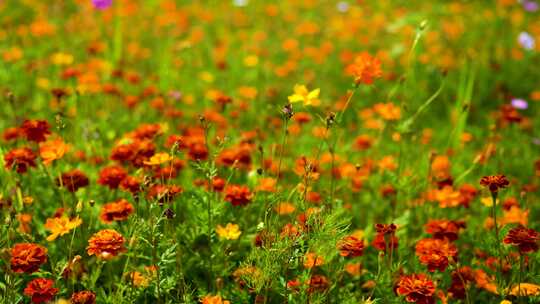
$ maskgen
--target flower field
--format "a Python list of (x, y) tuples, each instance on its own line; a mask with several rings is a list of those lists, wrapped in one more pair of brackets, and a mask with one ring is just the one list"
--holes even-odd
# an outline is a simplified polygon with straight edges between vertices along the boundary
[(192, 303), (215, 304), (258, 303), (420, 304), (453, 303), (540, 303), (540, 2), (531, 0), (464, 1), (382, 0), (191, 1), (157, 0), (0, 0), (0, 303), (112, 303)]

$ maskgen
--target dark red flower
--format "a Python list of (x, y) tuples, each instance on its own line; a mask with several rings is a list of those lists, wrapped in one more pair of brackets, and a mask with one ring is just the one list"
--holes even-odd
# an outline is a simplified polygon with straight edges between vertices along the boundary
[(102, 185), (107, 186), (111, 189), (117, 189), (122, 181), (123, 179), (127, 177), (127, 173), (122, 167), (118, 166), (110, 166), (102, 169), (99, 175), (98, 183)]
[(95, 304), (96, 302), (96, 294), (91, 291), (86, 290), (84, 291), (77, 292), (72, 294), (71, 299), (71, 304)]
[(29, 167), (36, 167), (35, 159), (37, 158), (36, 154), (29, 148), (24, 147), (22, 148), (16, 148), (10, 151), (4, 155), (5, 168), (9, 170), (10, 169), (15, 168), (18, 173), (26, 173)]
[(427, 238), (419, 241), (416, 246), (416, 255), (418, 256), (421, 263), (427, 266), (429, 271), (433, 272), (437, 269), (442, 272), (445, 271), (449, 263), (457, 259), (457, 249), (455, 245), (446, 240), (434, 239)]
[(33, 303), (42, 303), (47, 302), (53, 299), (56, 294), (58, 293), (58, 289), (53, 287), (54, 281), (50, 279), (40, 278), (36, 278), (29, 282), (24, 290), (24, 294), (30, 297)]
[(229, 202), (234, 206), (244, 206), (251, 202), (253, 195), (248, 187), (243, 185), (230, 185), (225, 188), (225, 200)]
[(538, 244), (540, 240), (540, 234), (535, 230), (524, 227), (517, 227), (510, 230), (506, 236), (503, 241), (506, 244), (510, 244), (518, 247), (520, 254), (525, 254), (534, 252), (538, 251), (539, 247)]
[(47, 249), (40, 245), (32, 243), (19, 243), (15, 244), (11, 250), (11, 258), (10, 262), (12, 271), (18, 273), (32, 273), (37, 271), (41, 265), (47, 262)]
[(454, 221), (442, 219), (443, 220), (431, 220), (425, 225), (425, 229), (427, 233), (432, 234), (434, 238), (439, 239), (446, 239), (450, 241), (454, 241), (458, 239), (458, 234), (461, 229), (466, 227), (465, 222), (463, 221)]
[(42, 142), (46, 140), (46, 136), (51, 134), (50, 130), (50, 126), (48, 122), (44, 120), (25, 120), (20, 128), (21, 131), (28, 141), (38, 142)]
[(61, 177), (57, 181), (57, 185), (61, 185), (67, 189), (71, 192), (76, 192), (80, 188), (85, 187), (89, 185), (89, 179), (81, 170), (75, 169), (61, 174)]
[(489, 190), (493, 193), (497, 193), (499, 189), (505, 188), (509, 185), (509, 181), (507, 179), (504, 175), (493, 175), (491, 176), (485, 176), (481, 178), (480, 183), (483, 186), (489, 188)]

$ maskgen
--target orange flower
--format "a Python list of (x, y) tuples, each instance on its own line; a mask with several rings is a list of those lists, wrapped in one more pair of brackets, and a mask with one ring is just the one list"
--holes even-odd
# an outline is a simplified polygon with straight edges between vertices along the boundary
[(400, 278), (398, 282), (396, 291), (398, 295), (406, 296), (406, 301), (411, 303), (430, 304), (434, 304), (435, 300), (433, 297), (436, 288), (435, 284), (429, 277), (424, 274), (412, 274), (410, 275), (405, 275)]
[(293, 213), (296, 209), (294, 205), (288, 202), (281, 202), (275, 207), (275, 211), (280, 215), (284, 215)]
[(44, 303), (49, 301), (53, 299), (56, 294), (58, 293), (58, 289), (53, 287), (54, 281), (50, 279), (40, 278), (36, 278), (29, 282), (24, 290), (24, 294), (30, 297), (33, 303)]
[(47, 241), (51, 241), (55, 240), (59, 236), (61, 236), (66, 234), (77, 227), (82, 224), (82, 220), (78, 216), (72, 219), (71, 219), (65, 215), (61, 217), (48, 218), (45, 224), (45, 228), (53, 233), (45, 239), (47, 239)]
[(91, 291), (85, 290), (86, 291), (82, 291), (74, 293), (73, 293), (70, 300), (72, 304), (95, 304), (96, 302), (96, 297), (95, 293)]
[(15, 244), (11, 251), (11, 258), (10, 262), (12, 271), (19, 273), (32, 273), (38, 270), (41, 265), (47, 261), (47, 249), (40, 245), (32, 243), (19, 243)]
[(43, 162), (46, 166), (50, 164), (55, 160), (61, 159), (68, 150), (69, 152), (70, 146), (64, 143), (62, 139), (56, 139), (45, 142), (39, 143), (39, 152)]
[(388, 103), (378, 103), (373, 106), (374, 111), (381, 116), (383, 120), (390, 121), (395, 121), (400, 119), (401, 117), (401, 112), (399, 107), (394, 105), (394, 104), (390, 102)]
[(354, 77), (354, 82), (357, 86), (362, 83), (368, 85), (372, 84), (375, 79), (382, 77), (381, 63), (379, 59), (372, 57), (368, 52), (364, 52), (356, 57), (354, 63), (350, 64), (346, 69), (346, 73)]
[(86, 247), (88, 255), (96, 255), (98, 258), (109, 259), (116, 256), (121, 253), (126, 251), (126, 248), (124, 246), (125, 240), (123, 236), (114, 229), (104, 229), (94, 234), (89, 240), (89, 245)]
[(419, 241), (416, 246), (416, 255), (418, 256), (421, 263), (427, 266), (429, 271), (433, 272), (438, 269), (439, 271), (443, 272), (451, 261), (455, 259), (457, 255), (457, 249), (455, 245), (451, 243), (446, 240), (434, 239), (426, 238)]
[(464, 221), (454, 221), (448, 220), (442, 219), (444, 220), (431, 220), (425, 225), (425, 229), (427, 233), (432, 234), (434, 238), (439, 239), (453, 241), (457, 240), (459, 231), (466, 226)]
[(324, 263), (324, 258), (314, 253), (306, 253), (305, 257), (304, 258), (304, 267), (308, 269), (310, 269), (314, 267), (323, 265)]
[(509, 181), (507, 179), (504, 175), (493, 175), (491, 176), (485, 176), (481, 178), (480, 183), (483, 186), (489, 188), (489, 190), (493, 193), (497, 193), (499, 189), (505, 188), (509, 185)]
[(230, 302), (226, 300), (223, 300), (221, 296), (219, 295), (211, 296), (213, 295), (207, 295), (201, 299), (201, 303), (204, 304), (230, 304)]
[(363, 240), (351, 235), (346, 237), (338, 243), (338, 248), (340, 252), (340, 255), (344, 257), (357, 257), (362, 255), (363, 253), (364, 248), (364, 244)]
[(105, 223), (110, 223), (114, 221), (123, 221), (127, 219), (129, 215), (133, 213), (134, 209), (133, 205), (123, 198), (117, 201), (105, 204), (102, 208), (100, 216), (101, 220)]

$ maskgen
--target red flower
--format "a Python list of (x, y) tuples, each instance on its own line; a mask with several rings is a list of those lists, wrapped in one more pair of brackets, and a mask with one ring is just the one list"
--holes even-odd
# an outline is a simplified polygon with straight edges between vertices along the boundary
[(19, 273), (32, 273), (38, 270), (41, 265), (47, 261), (47, 249), (40, 245), (32, 243), (19, 243), (15, 244), (11, 251), (11, 258), (10, 262), (12, 271)]
[(99, 175), (98, 183), (102, 185), (107, 186), (111, 189), (117, 189), (122, 181), (123, 179), (127, 177), (127, 173), (122, 167), (118, 166), (110, 166), (102, 169)]
[(434, 304), (435, 300), (433, 296), (435, 292), (435, 284), (429, 277), (424, 274), (412, 274), (410, 275), (405, 275), (400, 278), (398, 282), (396, 291), (398, 295), (406, 296), (406, 301), (411, 303), (426, 304)]
[(179, 194), (183, 192), (182, 188), (176, 185), (162, 185), (158, 184), (153, 186), (149, 189), (148, 194), (147, 193), (148, 198), (156, 199), (162, 204), (166, 202), (170, 202)]
[(323, 275), (312, 275), (308, 282), (308, 292), (310, 293), (320, 291), (325, 291), (329, 286), (329, 282), (327, 278)]
[(129, 176), (125, 177), (120, 184), (120, 188), (133, 194), (135, 194), (141, 191), (141, 183), (139, 179), (135, 177)]
[(376, 224), (374, 229), (378, 232), (373, 241), (372, 244), (378, 250), (386, 252), (387, 248), (393, 250), (398, 248), (398, 240), (395, 234), (397, 227), (394, 223), (390, 224)]
[(244, 206), (251, 202), (253, 195), (248, 187), (243, 185), (230, 185), (225, 188), (225, 200), (229, 202), (234, 206)]
[(48, 122), (44, 120), (25, 120), (20, 128), (22, 133), (29, 141), (38, 142), (42, 142), (46, 140), (46, 136), (51, 134), (50, 130), (50, 126)]
[(87, 290), (78, 292), (72, 294), (71, 299), (71, 303), (74, 304), (95, 304), (96, 302), (96, 295), (92, 291), (88, 291)]
[(341, 240), (338, 244), (338, 248), (340, 252), (340, 255), (345, 257), (349, 256), (350, 257), (357, 257), (362, 255), (363, 253), (364, 248), (364, 244), (363, 240), (356, 238), (358, 237), (352, 236), (348, 236)]
[(61, 177), (57, 181), (57, 185), (61, 185), (67, 189), (71, 192), (76, 192), (80, 188), (85, 187), (89, 185), (89, 179), (81, 170), (75, 169), (61, 174)]
[(434, 238), (443, 240), (446, 239), (449, 241), (454, 241), (458, 239), (458, 234), (460, 229), (466, 226), (464, 221), (454, 221), (442, 219), (443, 220), (430, 220), (425, 226), (426, 232), (433, 235)]
[(114, 221), (123, 221), (127, 219), (129, 215), (133, 213), (134, 209), (133, 205), (123, 198), (117, 201), (105, 204), (102, 208), (100, 217), (102, 221), (106, 223), (110, 223)]
[(441, 272), (445, 270), (451, 260), (455, 260), (457, 255), (457, 249), (455, 245), (446, 240), (435, 239), (431, 239), (427, 238), (419, 241), (416, 246), (416, 255), (418, 256), (421, 263), (427, 266), (429, 271), (433, 272), (438, 269)]
[(54, 281), (50, 279), (40, 278), (36, 278), (29, 282), (24, 290), (24, 294), (30, 297), (33, 303), (42, 303), (47, 302), (53, 299), (56, 294), (58, 293), (58, 289), (53, 287)]
[(504, 175), (493, 175), (491, 176), (485, 176), (481, 178), (480, 183), (483, 187), (488, 187), (491, 192), (493, 193), (497, 193), (499, 189), (505, 188), (509, 185), (509, 181), (507, 179)]
[(517, 227), (510, 230), (506, 236), (503, 241), (506, 244), (510, 244), (518, 247), (520, 254), (525, 254), (534, 252), (538, 251), (539, 247), (538, 244), (540, 240), (540, 235), (537, 231), (523, 227)]
[(36, 167), (35, 159), (37, 158), (36, 154), (29, 148), (24, 147), (22, 148), (16, 148), (10, 151), (4, 156), (5, 166), (6, 169), (16, 168), (16, 171), (21, 174), (27, 172), (29, 167)]

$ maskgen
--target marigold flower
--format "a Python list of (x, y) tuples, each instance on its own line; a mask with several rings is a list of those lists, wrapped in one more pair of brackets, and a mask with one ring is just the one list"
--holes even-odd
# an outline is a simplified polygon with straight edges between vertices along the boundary
[(24, 290), (24, 294), (30, 297), (33, 303), (44, 303), (52, 300), (59, 290), (53, 287), (54, 283), (53, 279), (37, 278), (29, 282)]
[(518, 247), (520, 254), (525, 254), (535, 252), (539, 250), (540, 233), (532, 229), (527, 228), (522, 226), (511, 229), (506, 236), (503, 241), (506, 244), (510, 244)]
[(412, 274), (410, 275), (405, 275), (400, 278), (398, 282), (396, 291), (398, 295), (405, 296), (406, 301), (411, 303), (426, 304), (434, 304), (435, 300), (433, 297), (436, 288), (435, 284), (429, 277), (424, 274)]
[(326, 290), (329, 286), (330, 285), (328, 279), (323, 275), (312, 275), (307, 283), (308, 285), (308, 290), (306, 290), (310, 293), (315, 292), (321, 292)]
[(362, 255), (363, 253), (364, 248), (364, 244), (363, 240), (351, 235), (346, 237), (338, 243), (338, 248), (340, 252), (340, 255), (344, 257), (357, 257)]
[(86, 291), (81, 291), (73, 293), (70, 300), (72, 304), (95, 304), (96, 302), (96, 297), (95, 293), (91, 291), (85, 290)]
[(88, 242), (87, 251), (88, 255), (95, 255), (99, 258), (108, 259), (116, 256), (121, 253), (126, 251), (126, 248), (124, 246), (125, 240), (123, 236), (114, 229), (104, 229), (96, 233), (90, 238)]
[(450, 261), (457, 259), (457, 249), (455, 245), (446, 240), (434, 239), (427, 238), (419, 241), (416, 246), (416, 255), (418, 256), (421, 263), (427, 266), (429, 271), (433, 272), (437, 269), (442, 272), (446, 269)]
[(22, 133), (28, 141), (38, 142), (42, 142), (46, 140), (46, 136), (51, 135), (49, 123), (45, 120), (25, 120), (21, 126), (20, 129)]
[(10, 262), (12, 271), (18, 273), (32, 273), (38, 270), (41, 265), (47, 262), (47, 249), (40, 245), (32, 243), (17, 243), (11, 250), (11, 258)]
[(141, 182), (138, 177), (128, 176), (124, 178), (120, 184), (120, 188), (133, 194), (135, 194), (141, 191)]
[(39, 152), (43, 162), (46, 166), (50, 164), (55, 160), (61, 159), (65, 153), (69, 151), (70, 146), (64, 143), (62, 139), (57, 139), (48, 141), (39, 144)]
[(123, 198), (115, 202), (111, 202), (104, 205), (101, 210), (100, 219), (105, 223), (110, 223), (114, 221), (122, 221), (127, 220), (130, 214), (134, 213), (134, 209), (133, 205)]
[(244, 185), (230, 185), (225, 188), (225, 200), (229, 202), (234, 206), (244, 206), (251, 202), (253, 195), (248, 187)]
[(464, 221), (454, 221), (442, 219), (443, 220), (431, 220), (425, 225), (425, 229), (427, 233), (432, 234), (435, 239), (446, 239), (450, 241), (454, 241), (458, 239), (458, 234), (460, 230), (466, 226)]
[(31, 149), (26, 147), (21, 148), (17, 148), (13, 149), (4, 155), (5, 168), (9, 170), (15, 168), (18, 173), (26, 173), (29, 167), (36, 167), (35, 159), (38, 158)]
[(382, 73), (381, 64), (380, 60), (371, 56), (368, 52), (364, 52), (355, 58), (354, 62), (348, 66), (347, 66), (346, 70), (347, 74), (354, 76), (354, 83), (357, 85), (362, 84), (371, 85), (375, 79), (382, 77)]
[(216, 231), (219, 237), (223, 239), (231, 240), (235, 240), (238, 239), (242, 232), (240, 230), (238, 225), (236, 224), (229, 223), (224, 227), (220, 225), (217, 226)]
[(519, 284), (515, 284), (510, 290), (509, 294), (515, 296), (519, 296), (519, 297), (523, 296), (527, 297), (528, 296), (536, 296), (540, 295), (540, 286), (536, 284), (528, 283), (521, 283)]
[(117, 189), (123, 179), (127, 177), (127, 172), (122, 167), (118, 166), (111, 166), (101, 169), (99, 176), (98, 183), (102, 185), (107, 186), (111, 189)]
[(509, 181), (507, 179), (504, 175), (494, 175), (490, 176), (485, 176), (481, 178), (480, 183), (482, 186), (486, 187), (493, 193), (497, 193), (499, 189), (505, 188), (509, 185)]
[(316, 90), (309, 91), (305, 85), (301, 85), (297, 84), (294, 87), (294, 94), (289, 96), (288, 99), (290, 103), (303, 102), (303, 105), (306, 106), (312, 105), (313, 106), (317, 106), (321, 103), (320, 102), (319, 98), (320, 90), (319, 88), (315, 89)]
[(56, 184), (66, 188), (69, 192), (76, 192), (80, 188), (85, 187), (89, 185), (89, 179), (81, 170), (75, 169), (70, 171), (62, 173), (61, 178), (57, 179)]
[(71, 219), (68, 216), (64, 215), (62, 217), (58, 217), (48, 218), (45, 224), (45, 228), (53, 233), (45, 239), (48, 241), (52, 241), (59, 237), (68, 233), (74, 229), (82, 224), (82, 220), (78, 216)]
[(166, 202), (170, 202), (179, 194), (183, 192), (182, 188), (176, 185), (164, 185), (158, 184), (160, 185), (155, 185), (150, 188), (147, 195), (149, 198), (156, 199), (162, 204)]

